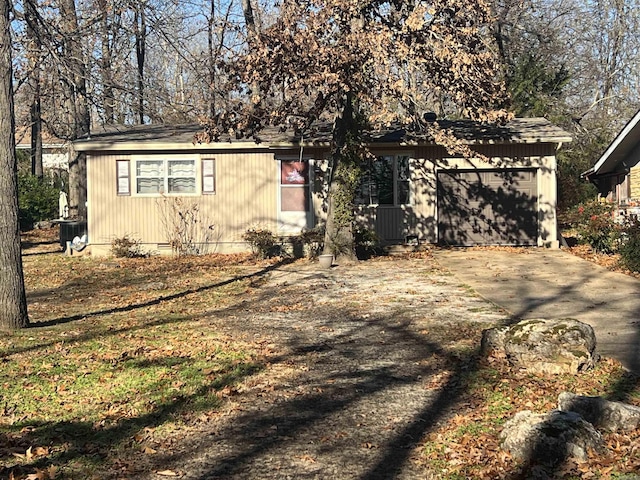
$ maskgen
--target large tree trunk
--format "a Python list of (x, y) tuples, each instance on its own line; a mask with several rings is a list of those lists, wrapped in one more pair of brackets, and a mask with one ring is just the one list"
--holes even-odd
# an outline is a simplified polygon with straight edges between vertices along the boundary
[(22, 266), (18, 212), (17, 165), (15, 151), (14, 116), (13, 105), (11, 46), (9, 12), (10, 4), (9, 0), (0, 0), (0, 330), (11, 330), (23, 327), (29, 324)]
[[(74, 0), (60, 0), (61, 23), (64, 36), (65, 48), (64, 57), (66, 72), (66, 84), (68, 91), (68, 95), (71, 129), (70, 141), (89, 135), (90, 130), (90, 118), (87, 99), (86, 82), (86, 71), (81, 43), (76, 10)], [(77, 151), (71, 146), (69, 150), (69, 214), (72, 219), (86, 219), (87, 214), (86, 205), (86, 154)]]
[(350, 260), (356, 260), (355, 245), (353, 233), (354, 219), (354, 207), (353, 202), (355, 193), (352, 176), (353, 172), (353, 159), (347, 156), (353, 153), (352, 146), (347, 144), (359, 137), (358, 126), (355, 121), (353, 107), (353, 98), (352, 94), (346, 94), (341, 117), (337, 118), (334, 129), (333, 150), (331, 155), (330, 164), (327, 218), (325, 228), (324, 249), (323, 254), (333, 254), (338, 258)]

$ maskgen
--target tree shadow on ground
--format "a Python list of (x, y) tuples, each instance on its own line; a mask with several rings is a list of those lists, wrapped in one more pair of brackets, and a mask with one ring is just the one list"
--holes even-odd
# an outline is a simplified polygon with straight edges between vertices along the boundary
[[(187, 295), (212, 291), (238, 281), (263, 279), (270, 272), (291, 261), (286, 259), (281, 262), (270, 265), (255, 272), (243, 275), (237, 275), (226, 280), (202, 286), (184, 290), (168, 295), (160, 295), (152, 299), (123, 306), (83, 312), (78, 314), (44, 321), (31, 323), (27, 329), (40, 329), (111, 314), (131, 312), (135, 310), (157, 305), (163, 302), (183, 298)], [(183, 321), (184, 317), (176, 319), (163, 319), (137, 326), (114, 329), (108, 332), (92, 332), (74, 337), (75, 341), (83, 342), (91, 339), (98, 335), (113, 335), (130, 330), (145, 328), (151, 326)], [(55, 344), (58, 340), (48, 342), (21, 348), (14, 348), (10, 351), (0, 352), (0, 358), (7, 358), (12, 355), (41, 349)]]
[(35, 252), (25, 252), (23, 251), (22, 255), (23, 257), (36, 256), (43, 256), (60, 255), (60, 252), (56, 251)]
[[(46, 457), (34, 460), (31, 464), (9, 469), (6, 473), (12, 478), (27, 474), (35, 469), (43, 470), (51, 466), (67, 465), (81, 458), (105, 460), (111, 458), (111, 450), (124, 442), (135, 443), (135, 434), (146, 429), (152, 429), (163, 424), (186, 410), (193, 412), (200, 410), (216, 408), (215, 404), (199, 401), (203, 398), (213, 396), (227, 387), (235, 385), (247, 377), (253, 375), (263, 367), (249, 363), (243, 369), (235, 365), (233, 371), (225, 372), (210, 383), (202, 386), (192, 395), (178, 395), (170, 401), (159, 404), (147, 414), (114, 420), (105, 425), (82, 421), (35, 422), (27, 420), (14, 426), (22, 433), (17, 437), (13, 435), (13, 442), (19, 445), (49, 445), (54, 452)], [(49, 478), (48, 475), (36, 478)], [(0, 469), (0, 478), (4, 472)]]
[[(199, 457), (208, 459), (198, 465), (202, 470), (189, 473), (189, 478), (299, 478), (308, 477), (377, 479), (393, 478), (403, 470), (417, 468), (408, 464), (413, 449), (428, 431), (446, 418), (455, 407), (465, 387), (465, 378), (477, 367), (475, 350), (461, 353), (430, 340), (429, 335), (415, 330), (410, 319), (398, 312), (363, 318), (351, 312), (316, 307), (312, 316), (289, 316), (286, 324), (278, 326), (288, 332), (284, 354), (268, 358), (269, 365), (296, 365), (304, 368), (284, 385), (279, 385), (274, 400), (257, 409), (248, 404), (228, 423), (216, 426), (212, 432), (204, 432), (177, 453), (157, 459), (156, 468), (175, 468)], [(444, 369), (448, 370), (447, 380), (438, 388), (427, 388), (424, 383)], [(299, 465), (299, 460), (309, 457), (309, 468)], [(403, 419), (390, 426), (389, 417), (399, 416)], [(267, 295), (258, 301), (270, 301)], [(273, 318), (274, 324), (284, 319)], [(258, 332), (268, 336), (268, 331)]]
[[(415, 478), (421, 478), (425, 471), (410, 464), (412, 450), (424, 435), (448, 419), (466, 390), (466, 379), (480, 368), (475, 349), (460, 351), (448, 347), (412, 327), (411, 308), (393, 309), (385, 313), (364, 317), (347, 308), (342, 310), (316, 304), (302, 312), (291, 311), (284, 315), (267, 307), (285, 295), (281, 287), (262, 283), (257, 286), (259, 294), (228, 308), (206, 312), (213, 327), (245, 332), (248, 338), (269, 338), (276, 329), (284, 336), (283, 349), (264, 359), (265, 364), (298, 367), (286, 384), (274, 384), (275, 392), (271, 402), (257, 406), (253, 403), (240, 404), (238, 413), (209, 426), (170, 455), (156, 455), (151, 460), (153, 469), (174, 468), (192, 463), (195, 469), (187, 474), (188, 478), (358, 478), (365, 480), (396, 478), (410, 471)], [(245, 376), (232, 378), (219, 385), (210, 384), (194, 394), (158, 406), (150, 414), (127, 419), (103, 429), (80, 422), (56, 422), (36, 426), (36, 430), (26, 434), (29, 440), (38, 440), (50, 434), (72, 446), (65, 452), (34, 464), (41, 467), (92, 454), (91, 445), (114, 446), (124, 441), (146, 426), (158, 425), (208, 392), (241, 380), (257, 372), (249, 370)], [(634, 382), (621, 380), (610, 390), (620, 396), (633, 389)], [(441, 385), (431, 388), (426, 386), (426, 380), (442, 372), (447, 374)], [(531, 478), (533, 464), (513, 474), (513, 479)], [(314, 288), (320, 288), (326, 274), (311, 273), (304, 278), (315, 280)], [(261, 311), (268, 324), (254, 324), (249, 312)], [(561, 465), (548, 469), (549, 479), (561, 471)], [(393, 416), (402, 416), (402, 421), (390, 421)], [(384, 286), (379, 300), (384, 301)]]

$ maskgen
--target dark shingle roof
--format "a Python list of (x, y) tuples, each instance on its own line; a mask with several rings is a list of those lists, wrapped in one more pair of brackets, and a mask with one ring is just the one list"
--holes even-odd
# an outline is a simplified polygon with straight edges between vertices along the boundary
[[(216, 142), (209, 144), (195, 142), (195, 135), (204, 129), (199, 125), (147, 125), (112, 127), (93, 133), (89, 137), (75, 141), (76, 149), (85, 151), (100, 150), (168, 149), (173, 148), (180, 149), (243, 148), (296, 146), (301, 143), (311, 146), (325, 146), (331, 143), (333, 126), (329, 123), (315, 125), (303, 134), (273, 127), (267, 128), (254, 138), (233, 138), (228, 135), (223, 136)], [(543, 118), (518, 118), (510, 121), (504, 127), (484, 123), (462, 120), (453, 121), (443, 120), (436, 122), (439, 127), (451, 131), (458, 138), (469, 144), (536, 143), (560, 143), (572, 141), (570, 135)], [(365, 138), (372, 144), (433, 144), (434, 140), (428, 129), (419, 131), (404, 127), (386, 127), (366, 134)]]

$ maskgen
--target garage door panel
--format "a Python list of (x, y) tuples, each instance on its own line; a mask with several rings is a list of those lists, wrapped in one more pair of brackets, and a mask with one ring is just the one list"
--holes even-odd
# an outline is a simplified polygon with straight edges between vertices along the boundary
[(440, 243), (452, 245), (536, 245), (538, 228), (537, 207), (537, 180), (535, 171), (522, 170), (512, 171), (443, 171), (438, 174), (438, 221)]

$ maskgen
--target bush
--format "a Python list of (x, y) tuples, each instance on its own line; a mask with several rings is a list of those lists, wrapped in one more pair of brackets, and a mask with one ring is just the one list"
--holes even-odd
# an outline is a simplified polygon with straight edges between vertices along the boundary
[(18, 184), (19, 192), (18, 196), (19, 204), (19, 216), (21, 229), (30, 229), (38, 221), (55, 219), (58, 215), (59, 189), (49, 183), (49, 179), (39, 178), (30, 174), (19, 174), (18, 179)]
[(306, 251), (309, 258), (313, 259), (318, 257), (322, 250), (324, 241), (325, 229), (324, 224), (307, 230), (303, 230), (299, 237)]
[(619, 252), (621, 257), (620, 261), (623, 266), (634, 272), (640, 272), (640, 221), (636, 219), (637, 220), (629, 221), (625, 226), (622, 236), (623, 240), (619, 249)]
[(620, 244), (622, 230), (622, 226), (615, 221), (615, 205), (607, 202), (591, 201), (579, 205), (570, 211), (567, 219), (571, 226), (576, 230), (578, 242), (582, 244), (588, 244), (596, 251), (601, 253), (610, 254), (616, 252)]
[(259, 228), (250, 228), (244, 233), (242, 237), (250, 246), (253, 253), (261, 258), (267, 258), (275, 256), (281, 252), (276, 238), (270, 230)]
[(359, 259), (368, 259), (376, 254), (379, 246), (379, 239), (377, 234), (374, 230), (363, 227), (354, 228), (354, 241), (356, 254)]
[(156, 201), (160, 214), (161, 222), (165, 232), (167, 240), (174, 253), (178, 255), (199, 255), (209, 253), (210, 245), (217, 234), (215, 226), (201, 209), (200, 205), (195, 201), (180, 197), (163, 197)]
[(139, 240), (131, 238), (127, 234), (122, 237), (114, 238), (111, 243), (111, 251), (114, 256), (118, 258), (135, 258), (147, 256), (143, 250)]

